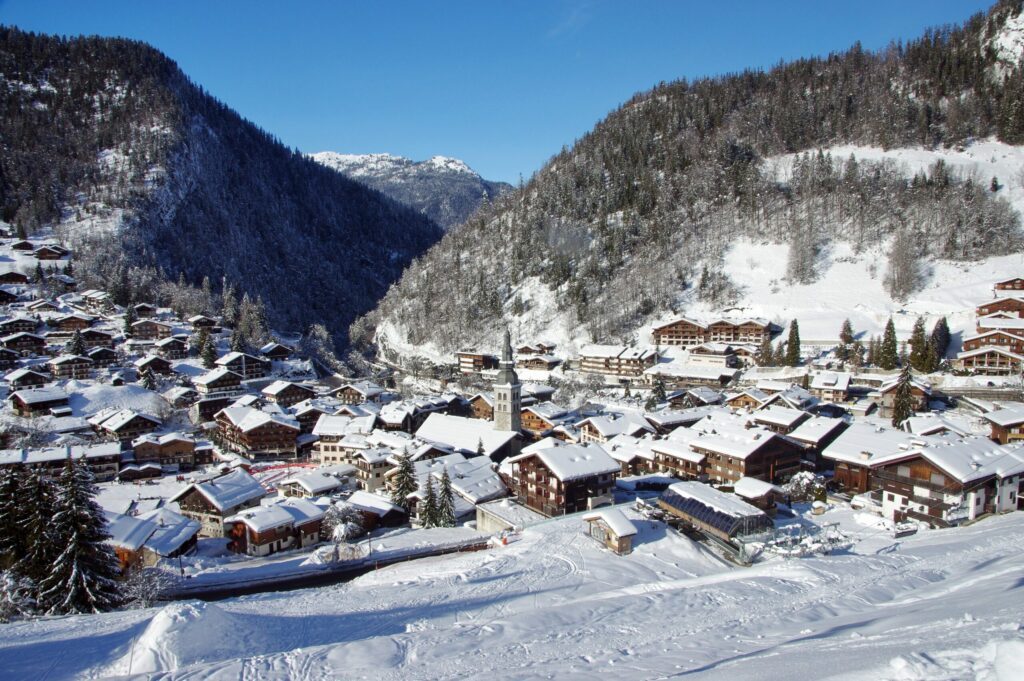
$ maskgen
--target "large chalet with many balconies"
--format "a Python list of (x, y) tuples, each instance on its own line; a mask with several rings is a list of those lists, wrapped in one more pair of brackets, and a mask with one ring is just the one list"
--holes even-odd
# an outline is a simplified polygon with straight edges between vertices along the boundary
[(262, 498), (268, 493), (247, 471), (239, 468), (212, 480), (191, 484), (169, 500), (178, 503), (181, 514), (199, 522), (201, 527), (198, 535), (208, 537), (226, 537), (224, 520), (229, 517), (249, 508), (258, 507)]
[(218, 367), (225, 368), (241, 376), (245, 379), (262, 378), (270, 371), (270, 362), (261, 358), (241, 352), (234, 351), (228, 353), (223, 356), (218, 358), (215, 363)]
[(297, 454), (296, 440), (301, 430), (297, 421), (290, 417), (274, 413), (269, 413), (249, 407), (227, 407), (215, 415), (221, 445), (252, 460), (261, 460), (277, 458), (295, 458)]
[(771, 323), (766, 320), (752, 318), (736, 319), (720, 318), (707, 323), (687, 318), (682, 318), (654, 327), (652, 332), (656, 345), (694, 346), (709, 342), (753, 344), (757, 345), (763, 342), (766, 335), (770, 337), (773, 331)]
[(533, 510), (550, 517), (587, 510), (612, 503), (612, 490), (620, 471), (620, 464), (597, 445), (567, 445), (549, 446), (527, 451), (508, 459), (508, 486), (521, 503)]
[(652, 348), (641, 348), (613, 345), (590, 344), (580, 348), (580, 370), (585, 373), (597, 374), (617, 378), (637, 378), (643, 376), (645, 370), (655, 364), (658, 358), (658, 352)]

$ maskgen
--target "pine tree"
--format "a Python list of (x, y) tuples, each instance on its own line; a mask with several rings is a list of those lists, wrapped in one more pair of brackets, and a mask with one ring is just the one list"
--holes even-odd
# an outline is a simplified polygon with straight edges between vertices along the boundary
[(232, 332), (230, 339), (230, 350), (237, 352), (246, 352), (247, 350), (241, 329), (236, 328)]
[(865, 359), (865, 349), (860, 340), (855, 340), (852, 345), (849, 351), (847, 360), (850, 365), (857, 368), (863, 366)]
[(128, 305), (124, 317), (124, 325), (123, 332), (126, 337), (131, 337), (132, 333), (132, 326), (137, 320), (137, 315), (133, 306)]
[(437, 496), (435, 492), (432, 480), (432, 476), (428, 475), (426, 481), (426, 491), (420, 506), (420, 521), (423, 528), (431, 528), (439, 526), (439, 509)]
[(873, 336), (869, 339), (865, 361), (865, 364), (869, 366), (873, 366), (877, 365), (878, 357), (878, 350), (879, 344), (877, 336)]
[(937, 371), (940, 365), (940, 361), (937, 355), (934, 343), (929, 339), (926, 344), (926, 349), (922, 371), (926, 373), (931, 373)]
[(931, 333), (931, 340), (934, 346), (937, 359), (939, 363), (944, 359), (950, 343), (950, 333), (946, 317), (941, 317), (935, 324)]
[(33, 279), (36, 284), (44, 282), (45, 276), (40, 262), (37, 262), (36, 265)]
[(897, 385), (895, 389), (892, 416), (892, 425), (897, 428), (905, 421), (913, 415), (914, 409), (914, 401), (912, 392), (911, 371), (909, 364), (905, 364), (899, 377)]
[(109, 610), (118, 605), (120, 599), (117, 584), (119, 565), (113, 551), (104, 541), (109, 538), (102, 510), (94, 500), (96, 489), (92, 474), (84, 460), (74, 461), (69, 456), (59, 481), (55, 514), (53, 518), (57, 545), (61, 551), (45, 578), (39, 582), (39, 606), (50, 614), (88, 613)]
[(443, 470), (438, 499), (438, 525), (444, 527), (454, 527), (456, 523), (454, 495), (449, 474), (446, 466)]
[(140, 378), (140, 385), (147, 390), (156, 391), (158, 387), (157, 382), (153, 373), (148, 366), (143, 371)]
[(908, 345), (906, 341), (905, 341), (900, 344), (899, 361), (899, 365), (902, 367), (910, 364), (909, 357)]
[(478, 438), (477, 456), (484, 456), (486, 452), (482, 438)]
[(66, 348), (68, 353), (72, 355), (80, 356), (85, 354), (86, 350), (85, 342), (80, 331), (76, 330)]
[(786, 365), (787, 351), (787, 347), (785, 342), (780, 342), (775, 347), (772, 360), (769, 366), (782, 366)]
[(394, 480), (394, 487), (391, 494), (391, 499), (393, 503), (404, 508), (408, 509), (409, 505), (409, 495), (413, 494), (418, 488), (412, 463), (407, 454), (404, 453), (398, 456), (399, 460)]
[(910, 345), (909, 362), (911, 366), (915, 371), (924, 372), (929, 371), (926, 365), (927, 357), (927, 348), (929, 341), (925, 332), (925, 321), (923, 317), (918, 317), (914, 325), (911, 337), (909, 341)]
[(55, 493), (52, 482), (36, 470), (29, 470), (25, 475), (25, 492), (21, 498), (23, 505), (20, 523), (23, 534), (24, 550), (12, 569), (16, 574), (37, 584), (48, 575), (53, 562), (61, 549), (55, 536), (54, 516), (56, 511)]
[(6, 466), (0, 469), (0, 569), (6, 570), (12, 567), (17, 560), (24, 556), (26, 551), (25, 534), (23, 527), (26, 508), (22, 498), (23, 487), (27, 482), (25, 470), (20, 463), (13, 466)]
[(877, 364), (881, 369), (890, 370), (896, 368), (898, 361), (898, 343), (896, 338), (893, 320), (890, 317), (885, 328), (884, 334), (877, 355)]
[(801, 361), (801, 350), (798, 323), (795, 319), (791, 321), (786, 347), (785, 365), (791, 367), (796, 367), (800, 365)]
[(663, 380), (659, 377), (654, 384), (653, 395), (657, 402), (661, 403), (666, 401), (667, 397), (666, 389)]
[(205, 328), (201, 336), (200, 355), (204, 369), (212, 369), (216, 366), (216, 362), (218, 355), (215, 343)]
[(757, 365), (763, 367), (772, 366), (774, 362), (774, 350), (770, 334), (765, 333), (757, 353), (756, 359)]
[(841, 361), (846, 361), (850, 358), (851, 347), (854, 341), (854, 336), (851, 323), (849, 319), (844, 319), (839, 336), (840, 343), (836, 350), (836, 357)]

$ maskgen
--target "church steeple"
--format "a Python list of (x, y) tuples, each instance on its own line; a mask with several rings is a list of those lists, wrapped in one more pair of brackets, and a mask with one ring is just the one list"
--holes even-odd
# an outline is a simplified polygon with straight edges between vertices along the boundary
[(506, 326), (504, 334), (504, 343), (499, 368), (494, 384), (494, 421), (496, 430), (518, 432), (521, 426), (520, 422), (521, 414), (521, 385), (515, 371), (509, 330)]

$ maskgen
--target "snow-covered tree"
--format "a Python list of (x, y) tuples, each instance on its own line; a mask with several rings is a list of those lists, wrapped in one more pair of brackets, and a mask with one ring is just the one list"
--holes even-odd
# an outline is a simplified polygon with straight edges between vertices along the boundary
[(415, 477), (414, 469), (412, 463), (407, 454), (403, 453), (398, 456), (399, 461), (393, 482), (394, 487), (391, 493), (391, 499), (393, 503), (407, 509), (409, 508), (409, 495), (417, 491), (418, 487)]
[(444, 527), (454, 527), (456, 523), (454, 493), (452, 487), (451, 480), (446, 466), (442, 474), (438, 499), (438, 525)]
[(119, 584), (119, 591), (122, 604), (130, 608), (139, 609), (151, 607), (168, 588), (172, 587), (175, 581), (175, 576), (166, 570), (159, 567), (143, 567), (141, 565), (132, 567), (128, 572), (124, 581)]
[(331, 371), (337, 371), (341, 366), (334, 353), (334, 339), (323, 324), (313, 324), (308, 330), (301, 343), (300, 350), (304, 356), (319, 363)]
[(841, 361), (848, 361), (854, 339), (853, 329), (849, 319), (847, 317), (842, 324), (839, 336), (840, 342), (836, 350), (836, 357)]
[(894, 369), (898, 364), (898, 344), (892, 318), (890, 317), (886, 325), (883, 336), (876, 359), (876, 363), (880, 368), (888, 370)]
[(237, 296), (233, 285), (229, 283), (225, 276), (222, 281), (222, 302), (221, 313), (223, 324), (230, 328), (234, 328), (237, 322), (238, 305)]
[(799, 366), (801, 362), (801, 348), (798, 321), (794, 319), (790, 323), (789, 334), (786, 345), (786, 349), (785, 362), (786, 366), (795, 367)]
[(918, 317), (915, 322), (909, 342), (910, 346), (909, 358), (909, 362), (913, 369), (920, 372), (926, 372), (930, 370), (927, 364), (927, 358), (929, 341), (925, 331), (925, 321), (923, 317)]
[(941, 362), (944, 358), (949, 346), (950, 340), (950, 332), (947, 320), (943, 315), (935, 324), (931, 333), (930, 339), (935, 348), (937, 362)]
[(86, 348), (85, 342), (80, 331), (76, 330), (73, 335), (66, 348), (67, 352), (72, 355), (80, 356), (85, 354)]
[(204, 368), (208, 369), (212, 369), (216, 366), (216, 362), (218, 355), (216, 345), (209, 333), (204, 329), (200, 336), (200, 343), (199, 354)]
[(25, 518), (26, 506), (23, 500), (23, 486), (27, 481), (22, 464), (14, 466), (6, 466), (0, 469), (0, 569), (10, 569), (25, 553), (25, 531), (22, 525)]
[(331, 505), (325, 514), (322, 524), (321, 536), (326, 540), (340, 542), (360, 537), (366, 533), (363, 523), (364, 521), (362, 513), (354, 507), (345, 503)]
[(117, 579), (119, 575), (118, 561), (111, 548), (103, 542), (109, 538), (103, 511), (95, 501), (96, 489), (92, 474), (84, 460), (74, 461), (69, 456), (60, 477), (56, 497), (56, 512), (52, 519), (55, 543), (60, 552), (39, 584), (39, 607), (50, 614), (63, 614), (101, 612), (117, 606), (120, 601)]
[(37, 584), (47, 575), (61, 547), (55, 535), (54, 516), (56, 512), (56, 503), (54, 486), (50, 479), (33, 470), (29, 470), (25, 475), (24, 493), (21, 498), (23, 505), (20, 523), (23, 533), (23, 553), (18, 558), (12, 569), (16, 574)]
[(900, 374), (896, 388), (895, 388), (891, 422), (894, 427), (898, 427), (914, 414), (914, 398), (912, 392), (912, 377), (909, 363), (904, 365)]
[(140, 378), (140, 385), (144, 388), (151, 391), (157, 391), (158, 385), (155, 376), (149, 367), (146, 367), (142, 372)]
[(0, 576), (0, 623), (10, 622), (20, 617), (31, 615), (36, 611), (36, 604), (34, 594), (36, 590), (31, 580), (12, 571), (1, 571)]
[(423, 528), (428, 528), (438, 527), (440, 523), (438, 498), (434, 488), (432, 476), (428, 475), (426, 479), (426, 491), (423, 499), (420, 503), (419, 514), (419, 518)]
[(132, 326), (137, 320), (137, 315), (135, 309), (132, 305), (128, 305), (125, 312), (124, 319), (123, 332), (126, 337), (131, 337), (132, 333), (133, 333)]

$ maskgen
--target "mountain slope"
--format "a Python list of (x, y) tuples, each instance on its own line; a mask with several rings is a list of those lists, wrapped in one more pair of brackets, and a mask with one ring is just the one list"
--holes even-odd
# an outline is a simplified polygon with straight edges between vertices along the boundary
[(420, 162), (388, 154), (346, 155), (333, 152), (320, 152), (309, 155), (313, 160), (376, 189), (391, 198), (414, 208), (447, 230), (468, 220), (482, 203), (491, 201), (512, 189), (507, 183), (487, 181), (460, 160), (439, 156)]
[(88, 284), (113, 290), (120, 301), (166, 296), (165, 278), (197, 286), (206, 277), (218, 284), (225, 279), (254, 298), (262, 296), (272, 325), (296, 332), (315, 322), (325, 322), (340, 341), (350, 320), (373, 305), (409, 262), (441, 237), (440, 229), (429, 219), (290, 150), (191, 83), (172, 61), (143, 43), (117, 39), (49, 37), (0, 28), (0, 87), (4, 91), (0, 113), (0, 217), (26, 231), (52, 228), (75, 245), (80, 254), (79, 274)]
[[(1009, 145), (1024, 143), (1024, 76), (1006, 48), (1020, 38), (1020, 1), (1003, 2), (959, 27), (930, 31), (914, 42), (872, 54), (857, 46), (843, 53), (720, 78), (664, 84), (635, 97), (541, 169), (527, 184), (447, 236), (408, 271), (375, 311), (352, 326), (353, 337), (375, 345), (384, 358), (397, 361), (418, 353), (440, 362), (461, 344), (487, 344), (505, 322), (522, 335), (545, 334), (570, 342), (641, 340), (647, 324), (668, 315), (742, 306), (745, 293), (725, 258), (737, 240), (787, 246), (784, 286), (813, 285), (831, 265), (830, 252), (841, 243), (855, 254), (883, 253), (876, 266), (890, 303), (901, 302), (928, 284), (935, 261), (969, 262), (1021, 250), (1020, 216), (985, 177), (973, 177), (943, 163), (913, 172), (876, 156), (864, 160), (817, 151), (850, 143), (874, 149), (959, 147), (992, 136)], [(773, 159), (800, 153), (785, 177), (777, 176)]]

